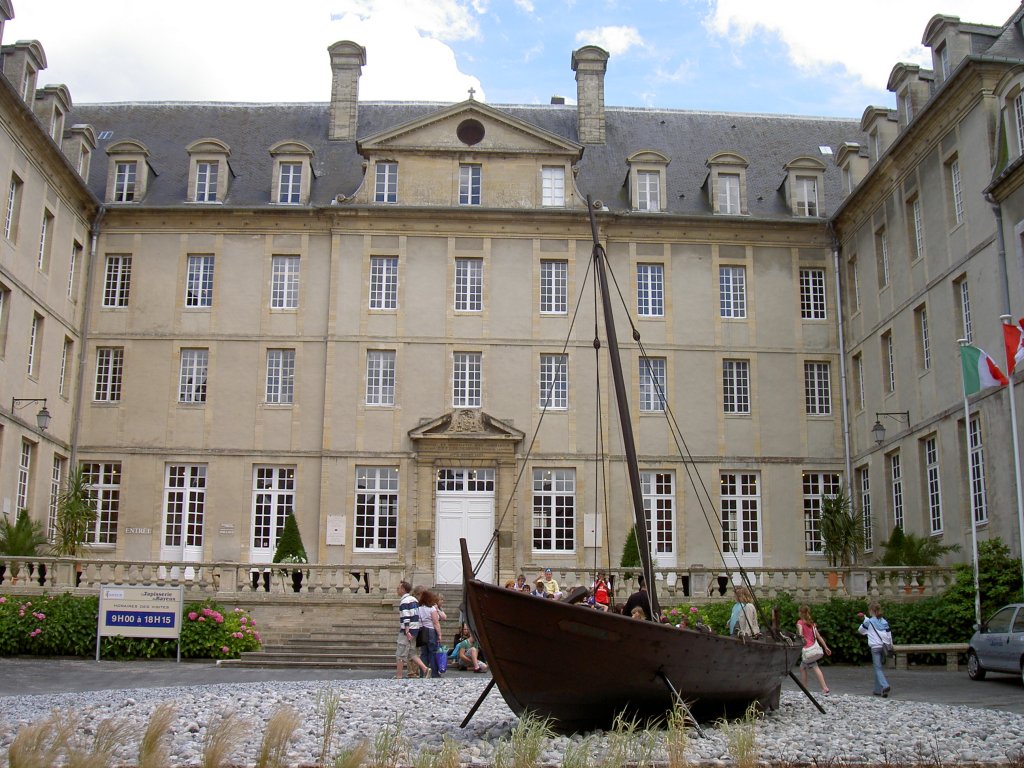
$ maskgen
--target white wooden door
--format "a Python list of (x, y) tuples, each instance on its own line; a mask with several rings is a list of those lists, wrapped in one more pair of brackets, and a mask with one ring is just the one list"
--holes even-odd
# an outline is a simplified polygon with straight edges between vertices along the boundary
[[(439, 493), (437, 497), (436, 547), (435, 558), (435, 583), (440, 584), (457, 584), (462, 582), (463, 576), (459, 541), (461, 537), (466, 539), (471, 560), (475, 566), (483, 553), (493, 531), (494, 521), (494, 497), (492, 493), (480, 492), (462, 493)], [(493, 581), (493, 562), (494, 550), (493, 547), (476, 574), (478, 578), (485, 581)]]

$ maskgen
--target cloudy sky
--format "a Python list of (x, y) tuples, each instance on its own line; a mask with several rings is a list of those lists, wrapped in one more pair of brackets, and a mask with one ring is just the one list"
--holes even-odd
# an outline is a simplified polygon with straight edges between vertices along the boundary
[(857, 3), (796, 0), (290, 0), (178, 0), (173, 4), (142, 0), (13, 0), (16, 17), (5, 27), (4, 44), (29, 38), (41, 41), (49, 61), (39, 84), (66, 83), (75, 102), (158, 100), (191, 101), (328, 101), (330, 92), (329, 44), (348, 38), (367, 48), (367, 62), (360, 83), (361, 100), (421, 100), (457, 102), (474, 87), (476, 98), (494, 104), (548, 103), (553, 94), (575, 101), (576, 86), (570, 63), (572, 49), (597, 43), (611, 54), (606, 82), (607, 105), (859, 117), (867, 105), (895, 106), (895, 100), (885, 87), (892, 66), (899, 61), (931, 64), (920, 42), (926, 24), (937, 12), (981, 24), (1002, 25), (1017, 6), (1015, 0), (867, 0)]

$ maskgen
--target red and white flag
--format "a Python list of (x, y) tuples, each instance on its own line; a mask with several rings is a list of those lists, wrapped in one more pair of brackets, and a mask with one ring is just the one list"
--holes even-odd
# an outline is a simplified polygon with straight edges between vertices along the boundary
[(1008, 362), (1008, 374), (1012, 375), (1016, 367), (1024, 362), (1024, 319), (1021, 319), (1016, 325), (1012, 324), (1004, 324), (1003, 328), (1004, 332), (1004, 339), (1006, 350), (1006, 358)]

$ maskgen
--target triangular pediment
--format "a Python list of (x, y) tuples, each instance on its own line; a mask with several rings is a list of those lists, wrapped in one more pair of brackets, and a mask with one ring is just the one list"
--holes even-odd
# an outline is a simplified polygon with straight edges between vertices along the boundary
[(414, 441), (433, 438), (452, 439), (504, 440), (518, 442), (524, 438), (524, 433), (508, 424), (478, 409), (457, 409), (425, 422), (408, 432), (408, 436)]
[(512, 153), (580, 157), (583, 149), (581, 145), (483, 103), (470, 99), (414, 120), (363, 138), (357, 142), (359, 151), (366, 156), (406, 152), (469, 152), (491, 154)]

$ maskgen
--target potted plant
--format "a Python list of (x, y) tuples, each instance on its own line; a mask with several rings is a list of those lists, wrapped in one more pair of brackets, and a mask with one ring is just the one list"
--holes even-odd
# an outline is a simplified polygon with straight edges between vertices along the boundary
[[(843, 484), (834, 495), (823, 495), (821, 501), (820, 526), (822, 542), (822, 550), (832, 568), (848, 566), (855, 563), (859, 543), (863, 536), (863, 514), (854, 508), (853, 502), (847, 487)], [(838, 572), (829, 573), (830, 588), (835, 588), (838, 583)]]
[[(298, 563), (303, 564), (308, 563), (308, 558), (301, 539), (301, 534), (293, 514), (289, 512), (286, 517), (282, 531), (279, 538), (273, 559), (273, 563), (290, 564)], [(292, 587), (295, 592), (300, 592), (304, 573), (301, 569), (291, 569)], [(282, 578), (289, 573), (289, 569), (281, 569)]]
[[(943, 555), (960, 550), (958, 544), (944, 545), (934, 538), (904, 532), (901, 527), (895, 526), (887, 541), (882, 544), (884, 552), (879, 561), (879, 565), (892, 566), (913, 566), (926, 567), (936, 565)], [(911, 581), (904, 586), (905, 591), (911, 591)], [(923, 585), (919, 585), (919, 591), (923, 591)]]
[[(17, 513), (14, 524), (5, 515), (0, 522), (0, 554), (16, 557), (35, 557), (40, 553), (40, 549), (48, 542), (41, 523), (31, 519), (26, 509), (20, 508)], [(15, 561), (9, 564), (12, 583), (16, 583), (18, 577), (20, 573), (20, 563)]]
[[(90, 485), (81, 466), (71, 469), (64, 487), (58, 495), (54, 536), (51, 552), (56, 556), (73, 558), (79, 556), (96, 519), (96, 508)], [(81, 565), (76, 562), (76, 587), (81, 579)]]

